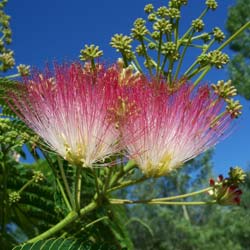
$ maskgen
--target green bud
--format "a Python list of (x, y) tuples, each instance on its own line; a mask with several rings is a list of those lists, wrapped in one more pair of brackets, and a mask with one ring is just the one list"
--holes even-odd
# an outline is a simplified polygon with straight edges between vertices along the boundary
[(153, 12), (154, 8), (153, 4), (148, 4), (144, 7), (144, 11), (148, 14), (152, 12)]
[(216, 26), (213, 30), (213, 35), (216, 41), (220, 42), (219, 43), (223, 42), (223, 41), (225, 38), (225, 36), (221, 29), (217, 27)]
[(154, 31), (151, 35), (153, 39), (158, 40), (160, 37), (160, 32), (156, 31)]
[(211, 85), (211, 86), (216, 94), (220, 97), (226, 99), (230, 98), (228, 97), (232, 97), (236, 95), (237, 95), (237, 91), (235, 87), (232, 84), (232, 82), (233, 81), (229, 80), (225, 82), (222, 80), (220, 81), (218, 81), (216, 85), (214, 84)]
[(138, 45), (136, 48), (136, 51), (139, 56), (144, 56), (145, 54), (144, 50), (142, 45)]
[(176, 19), (180, 18), (180, 10), (176, 8), (169, 8), (169, 14), (168, 14), (170, 18), (174, 18), (172, 19), (176, 18)]
[(152, 13), (148, 15), (148, 19), (151, 23), (152, 22), (156, 20), (156, 14)]
[(44, 174), (40, 171), (34, 171), (33, 177), (31, 178), (33, 178), (35, 183), (36, 183), (40, 182), (44, 180)]
[(218, 50), (214, 50), (206, 54), (203, 54), (198, 57), (198, 61), (202, 66), (211, 64), (210, 65), (214, 66), (219, 69), (223, 68), (223, 66), (229, 62), (229, 58), (227, 54), (223, 53), (222, 52)]
[(232, 119), (237, 118), (241, 115), (242, 106), (238, 100), (228, 99), (230, 100), (226, 100), (227, 103), (226, 110), (229, 112)]
[(216, 1), (214, 0), (206, 0), (206, 4), (209, 9), (214, 10), (218, 7), (218, 5)]
[(233, 183), (237, 185), (243, 183), (244, 183), (246, 176), (246, 174), (243, 169), (237, 166), (235, 168), (231, 167), (230, 170), (228, 174), (229, 174), (229, 179), (230, 183)]
[(145, 25), (146, 21), (141, 18), (138, 18), (134, 23), (134, 28), (132, 28), (132, 32), (131, 35), (134, 39), (141, 40), (147, 33), (148, 35), (148, 31)]
[(153, 26), (153, 28), (155, 31), (159, 31), (163, 33), (170, 33), (172, 30), (172, 25), (169, 20), (161, 19), (157, 21), (156, 21)]
[(192, 27), (193, 27), (195, 31), (200, 32), (204, 29), (204, 24), (203, 20), (199, 19), (195, 19), (197, 20), (193, 20), (192, 23)]
[(17, 66), (18, 73), (22, 76), (26, 76), (30, 75), (30, 66), (28, 65), (21, 64)]
[(1, 69), (1, 70), (5, 72), (6, 71), (9, 69), (13, 68), (15, 64), (14, 56), (14, 52), (13, 51), (9, 51), (9, 52), (2, 53), (0, 56), (0, 62), (2, 62)]
[(99, 50), (99, 46), (96, 46), (92, 44), (90, 45), (85, 45), (85, 48), (80, 51), (80, 56), (79, 56), (81, 61), (94, 60), (92, 59), (97, 58), (103, 55), (103, 51), (101, 50)]
[(148, 48), (152, 50), (156, 48), (156, 44), (152, 42), (151, 41), (148, 45)]
[(204, 42), (205, 43), (211, 40), (211, 35), (210, 37), (209, 33), (203, 33), (201, 37), (201, 38)]
[(168, 15), (169, 17), (169, 9), (167, 7), (163, 6), (158, 8), (156, 14), (157, 12), (157, 15), (163, 18), (167, 17)]
[(171, 42), (167, 42), (163, 44), (162, 49), (162, 54), (167, 55), (174, 55), (176, 52), (176, 48), (177, 48), (175, 43)]
[(110, 44), (114, 49), (115, 47), (118, 52), (131, 52), (132, 47), (131, 44), (133, 40), (132, 41), (131, 37), (121, 34), (115, 34), (112, 38)]
[(151, 68), (151, 69), (155, 67), (155, 66), (152, 60), (150, 59), (144, 61), (144, 65), (147, 69)]
[(20, 193), (15, 191), (9, 194), (9, 202), (12, 204), (19, 202), (19, 201), (21, 198), (20, 194), (18, 194)]
[(187, 5), (187, 2), (189, 1), (185, 0), (170, 0), (168, 5), (170, 6), (168, 7), (180, 8), (182, 4), (183, 5)]

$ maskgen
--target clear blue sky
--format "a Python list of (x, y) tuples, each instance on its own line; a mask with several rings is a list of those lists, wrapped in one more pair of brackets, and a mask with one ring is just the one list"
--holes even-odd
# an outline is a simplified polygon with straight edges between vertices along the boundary
[[(72, 60), (77, 60), (80, 50), (84, 45), (93, 43), (99, 45), (104, 51), (105, 60), (109, 62), (114, 62), (118, 55), (109, 45), (111, 36), (116, 33), (120, 33), (129, 34), (134, 20), (138, 17), (145, 17), (143, 9), (145, 4), (151, 3), (147, 1), (125, 0), (127, 1), (107, 0), (92, 1), (76, 0), (72, 1), (66, 0), (46, 0), (40, 1), (28, 0), (16, 1), (8, 2), (7, 13), (12, 16), (11, 25), (13, 32), (13, 43), (11, 47), (15, 52), (16, 64), (23, 63), (42, 68), (46, 62)], [(227, 174), (227, 170), (230, 166), (239, 165), (246, 168), (250, 159), (250, 149), (249, 145), (250, 139), (249, 127), (250, 123), (250, 101), (249, 103), (241, 99), (244, 105), (243, 116), (238, 119), (236, 129), (232, 135), (216, 146), (214, 158), (215, 173)], [(215, 13), (211, 11), (205, 20), (206, 26), (208, 30), (215, 26), (224, 27), (227, 15), (227, 11), (228, 7), (234, 4), (235, 0), (218, 0), (219, 8)], [(187, 27), (191, 22), (191, 20), (197, 17), (203, 8), (205, 0), (189, 0), (189, 7), (183, 7), (182, 22), (183, 27)], [(225, 70), (223, 71), (212, 71), (206, 78), (206, 82), (215, 82), (219, 80), (228, 78)], [(158, 6), (166, 3), (168, 1), (154, 0), (150, 2)]]

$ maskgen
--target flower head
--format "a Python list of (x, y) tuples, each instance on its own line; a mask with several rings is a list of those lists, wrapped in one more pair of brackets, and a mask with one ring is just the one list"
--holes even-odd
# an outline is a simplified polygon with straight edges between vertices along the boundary
[(56, 66), (55, 73), (40, 74), (36, 73), (31, 80), (26, 80), (26, 83), (22, 85), (25, 89), (19, 95), (11, 93), (10, 95), (21, 119), (31, 128), (55, 151), (72, 164), (79, 164), (85, 167), (90, 167), (94, 164), (117, 152), (118, 148), (118, 133), (113, 127), (108, 117), (108, 107), (112, 104), (114, 97), (112, 89), (108, 84), (113, 78), (111, 73), (107, 73), (103, 68), (94, 76), (77, 64)]
[(179, 167), (184, 163), (216, 144), (221, 136), (222, 137), (227, 129), (231, 119), (228, 112), (221, 113), (223, 107), (225, 106), (222, 99), (218, 99), (215, 94), (212, 94), (208, 86), (204, 86), (195, 91), (190, 84), (184, 83), (177, 90), (173, 91), (163, 87), (155, 88), (153, 84), (146, 86), (142, 89), (134, 89), (131, 93), (134, 97), (138, 112), (133, 115), (128, 117), (126, 122), (122, 128), (122, 132), (123, 140), (129, 156), (135, 160), (143, 173), (149, 176), (162, 176)]

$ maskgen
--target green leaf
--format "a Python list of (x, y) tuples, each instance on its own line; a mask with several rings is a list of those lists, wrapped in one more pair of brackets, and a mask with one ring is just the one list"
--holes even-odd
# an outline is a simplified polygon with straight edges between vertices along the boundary
[(15, 250), (49, 250), (100, 250), (113, 250), (117, 249), (116, 247), (109, 244), (95, 243), (92, 242), (88, 240), (86, 241), (81, 241), (77, 239), (73, 238), (65, 238), (59, 237), (61, 238), (53, 238), (45, 240), (41, 240), (34, 243), (28, 243), (17, 246), (12, 249)]

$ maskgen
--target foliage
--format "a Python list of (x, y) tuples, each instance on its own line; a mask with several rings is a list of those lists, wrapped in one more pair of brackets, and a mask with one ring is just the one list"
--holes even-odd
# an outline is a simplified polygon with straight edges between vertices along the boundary
[[(234, 39), (230, 45), (230, 47), (235, 53), (229, 65), (229, 76), (232, 80), (234, 84), (237, 88), (240, 95), (244, 96), (248, 101), (250, 98), (250, 69), (249, 65), (250, 55), (250, 30), (247, 29), (239, 35), (236, 39)], [(227, 22), (226, 25), (229, 34), (233, 34), (238, 29), (249, 20), (250, 4), (250, 0), (237, 0), (235, 6), (233, 6), (229, 9)]]

